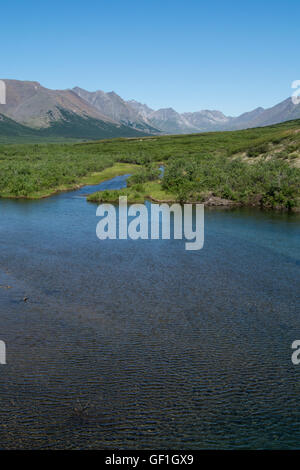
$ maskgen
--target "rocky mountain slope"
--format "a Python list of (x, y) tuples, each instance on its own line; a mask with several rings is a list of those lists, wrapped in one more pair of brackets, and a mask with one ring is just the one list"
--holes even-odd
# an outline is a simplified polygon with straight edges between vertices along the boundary
[[(10, 136), (14, 128), (16, 132), (16, 136), (20, 136), (21, 126), (25, 126), (24, 135), (32, 134), (40, 136), (45, 135), (83, 139), (93, 139), (144, 135), (144, 133), (113, 119), (109, 116), (103, 114), (72, 90), (51, 90), (42, 86), (37, 82), (10, 80), (4, 80), (6, 87), (6, 104), (0, 104), (0, 136), (4, 133), (6, 129), (10, 128)], [(20, 125), (13, 125), (13, 122)]]
[[(242, 129), (269, 125), (300, 118), (300, 104), (295, 105), (290, 98), (273, 107), (266, 109), (260, 107), (236, 117), (228, 116), (217, 110), (201, 110), (197, 112), (191, 112), (179, 113), (172, 108), (152, 109), (146, 105), (133, 100), (126, 101), (114, 92), (105, 92), (101, 90), (91, 92), (78, 87), (65, 90), (51, 90), (44, 87), (37, 82), (10, 80), (4, 80), (6, 87), (6, 104), (0, 104), (0, 136), (9, 130), (9, 135), (13, 135), (13, 128), (18, 136), (26, 131), (26, 136), (37, 132), (39, 136), (45, 135), (62, 138), (95, 139), (117, 137), (129, 137), (158, 134), (184, 134), (213, 131)], [(24, 130), (21, 126), (27, 126)], [(10, 119), (9, 123), (5, 118)]]
[(158, 128), (164, 133), (187, 133), (228, 130), (233, 130), (264, 126), (266, 126), (300, 118), (300, 104), (296, 105), (293, 104), (291, 98), (288, 99), (271, 108), (265, 109), (260, 107), (236, 117), (228, 116), (219, 111), (213, 110), (205, 110), (194, 112), (178, 113), (172, 108), (160, 109), (156, 111), (150, 108), (146, 105), (132, 100), (127, 102), (131, 106), (140, 113), (147, 122)]
[(114, 92), (110, 92), (106, 93), (100, 90), (93, 92), (87, 91), (76, 86), (73, 90), (79, 97), (83, 99), (97, 110), (97, 111), (115, 121), (130, 127), (149, 133), (160, 133), (159, 129), (152, 126), (144, 116), (136, 109)]

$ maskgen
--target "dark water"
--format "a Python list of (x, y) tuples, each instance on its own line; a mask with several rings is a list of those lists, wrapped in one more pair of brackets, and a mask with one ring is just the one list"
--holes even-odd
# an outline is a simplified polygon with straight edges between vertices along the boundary
[[(0, 448), (64, 448), (147, 449), (256, 448), (300, 448), (300, 367), (291, 363), (291, 343), (300, 337), (299, 294), (300, 257), (299, 236), (300, 216), (247, 210), (223, 211), (205, 211), (205, 244), (202, 251), (185, 252), (184, 241), (99, 241), (96, 237), (96, 205), (87, 203), (82, 195), (96, 189), (92, 187), (38, 201), (0, 201), (0, 285), (11, 285), (11, 289), (0, 288), (0, 338), (7, 343), (7, 366), (0, 365)], [(100, 185), (102, 189), (125, 186), (125, 176)]]

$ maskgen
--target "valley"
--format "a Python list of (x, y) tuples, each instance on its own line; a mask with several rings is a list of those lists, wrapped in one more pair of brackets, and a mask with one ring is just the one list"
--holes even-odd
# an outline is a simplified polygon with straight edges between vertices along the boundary
[[(299, 210), (300, 170), (300, 121), (292, 121), (272, 126), (238, 131), (195, 134), (188, 135), (109, 139), (84, 143), (72, 143), (5, 145), (0, 145), (0, 197), (19, 198), (39, 198), (48, 196), (57, 192), (73, 189), (85, 184), (96, 184), (108, 178), (123, 174), (131, 174), (127, 188), (121, 191), (133, 202), (149, 199), (157, 201), (202, 202), (208, 205), (238, 205), (290, 210)], [(95, 202), (118, 200), (120, 193), (106, 191), (89, 196), (89, 200)], [(162, 163), (165, 169), (162, 179), (158, 168)]]

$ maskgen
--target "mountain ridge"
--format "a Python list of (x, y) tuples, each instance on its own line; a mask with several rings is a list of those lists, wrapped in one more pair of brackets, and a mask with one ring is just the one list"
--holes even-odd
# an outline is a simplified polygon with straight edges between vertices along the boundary
[[(43, 87), (38, 81), (25, 81), (3, 79), (6, 85), (6, 104), (0, 104), (0, 114), (22, 126), (26, 126), (26, 134), (30, 135), (32, 130), (36, 130), (40, 134), (54, 135), (57, 131), (61, 137), (84, 139), (89, 139), (167, 134), (183, 134), (230, 130), (238, 130), (255, 127), (262, 127), (300, 118), (300, 104), (296, 105), (288, 98), (274, 106), (266, 109), (259, 107), (235, 117), (227, 116), (218, 110), (203, 109), (199, 111), (179, 113), (172, 107), (155, 110), (146, 104), (133, 100), (125, 100), (114, 91), (106, 92), (99, 90), (91, 92), (79, 87), (62, 90), (54, 90)], [(21, 132), (21, 127), (15, 126), (2, 119), (0, 123), (0, 136), (4, 132), (3, 128), (10, 129), (10, 136), (14, 127), (17, 135)]]
[(144, 136), (144, 132), (138, 129), (134, 129), (121, 122), (117, 122), (108, 116), (102, 114), (93, 106), (70, 89), (64, 90), (52, 90), (44, 87), (37, 81), (4, 80), (6, 87), (6, 104), (0, 104), (0, 136), (4, 137), (5, 128), (11, 137), (15, 129), (15, 137), (21, 137), (21, 128), (25, 137), (30, 136), (40, 138), (44, 136), (77, 139), (98, 139), (103, 138)]

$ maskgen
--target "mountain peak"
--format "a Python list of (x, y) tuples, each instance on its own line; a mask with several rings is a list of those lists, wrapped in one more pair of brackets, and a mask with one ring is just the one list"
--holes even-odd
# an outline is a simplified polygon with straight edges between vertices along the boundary
[(270, 125), (289, 120), (300, 118), (300, 105), (293, 104), (292, 99), (288, 98), (280, 103), (268, 109), (258, 107), (237, 117), (227, 116), (220, 111), (205, 109), (195, 112), (178, 113), (172, 106), (155, 110), (133, 99), (126, 101), (114, 91), (106, 92), (99, 90), (92, 92), (87, 91), (77, 86), (72, 89), (62, 90), (54, 90), (43, 87), (38, 81), (26, 81), (7, 79), (3, 79), (6, 84), (6, 104), (0, 104), (0, 113), (21, 124), (33, 127), (45, 128), (51, 126), (55, 122), (64, 120), (66, 115), (74, 115), (84, 119), (92, 118), (119, 127), (124, 126), (132, 130), (150, 134), (169, 133), (183, 133), (202, 132), (222, 130), (231, 130)]

